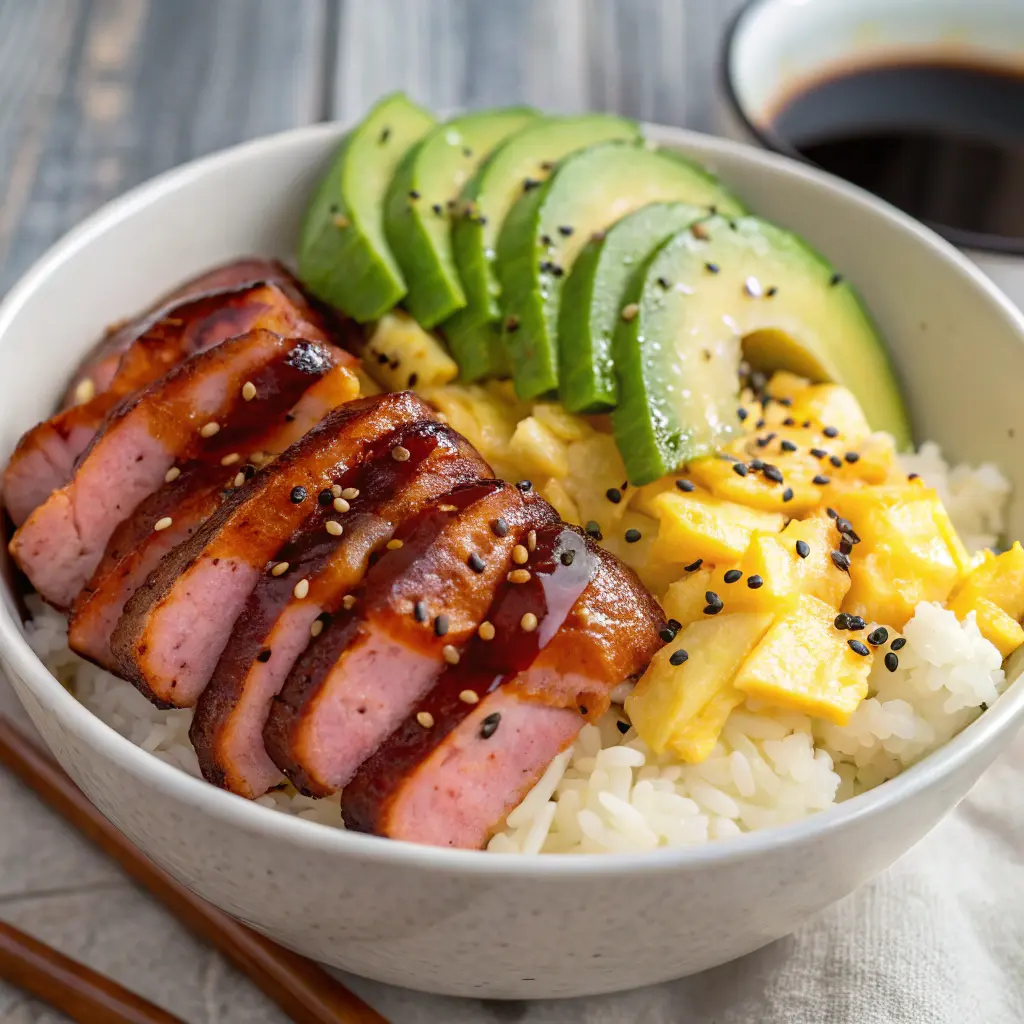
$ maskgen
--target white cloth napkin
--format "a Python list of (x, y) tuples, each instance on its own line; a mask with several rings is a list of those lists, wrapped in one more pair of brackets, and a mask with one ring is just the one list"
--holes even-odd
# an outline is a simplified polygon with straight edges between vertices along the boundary
[(1024, 737), (1020, 735), (1011, 751), (992, 767), (956, 811), (885, 874), (818, 917), (794, 935), (730, 964), (680, 981), (614, 995), (564, 1001), (489, 1003), (425, 996), (348, 977), (344, 980), (396, 1024), (679, 1024), (1024, 1024)]

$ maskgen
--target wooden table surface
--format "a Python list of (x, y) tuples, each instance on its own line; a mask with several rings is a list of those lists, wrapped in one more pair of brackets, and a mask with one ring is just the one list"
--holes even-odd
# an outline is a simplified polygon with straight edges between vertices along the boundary
[[(741, 0), (0, 0), (0, 295), (56, 239), (101, 204), (160, 171), (239, 141), (318, 120), (357, 118), (381, 93), (400, 88), (434, 108), (528, 102), (552, 111), (611, 110), (641, 119), (709, 130), (714, 126), (717, 57), (723, 28)], [(259, 1024), (283, 1019), (248, 984), (190, 937), (15, 783), (0, 773), (0, 917), (89, 963), (194, 1024)], [(424, 997), (356, 981), (358, 989), (396, 1022), (550, 1021), (545, 1009), (512, 1004), (500, 1007)], [(0, 1020), (12, 1024), (63, 1020), (27, 997), (0, 986)], [(612, 998), (578, 1002), (572, 1020), (619, 1022)], [(0, 709), (14, 711), (14, 697), (0, 688)]]

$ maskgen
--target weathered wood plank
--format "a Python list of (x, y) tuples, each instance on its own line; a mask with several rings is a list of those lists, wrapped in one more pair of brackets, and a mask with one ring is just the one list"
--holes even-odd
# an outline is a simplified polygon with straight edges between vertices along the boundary
[[(173, 0), (58, 0), (59, 15), (45, 21), (39, 11), (51, 6), (23, 0), (4, 0), (0, 15), (11, 23), (7, 46), (20, 50), (33, 45), (36, 51), (28, 59), (42, 65), (36, 103), (49, 112), (45, 120), (26, 118), (34, 130), (16, 133), (0, 131), (0, 164), (30, 169), (6, 176), (16, 184), (37, 171), (31, 185), (5, 207), (8, 244), (0, 250), (0, 292), (42, 249), (101, 203), (158, 172), (193, 157), (251, 137), (318, 119), (322, 105), (325, 12), (328, 0), (299, 0), (285, 5), (275, 0)], [(0, 110), (6, 110), (11, 89), (0, 91)], [(39, 25), (32, 40), (24, 37), (35, 22)], [(0, 220), (0, 247), (5, 234)]]
[(611, 110), (642, 119), (709, 129), (712, 125), (719, 37), (724, 26), (743, 0), (420, 0), (342, 0), (331, 114), (344, 121), (358, 117), (381, 94), (400, 88), (434, 109), (528, 102), (552, 111)]

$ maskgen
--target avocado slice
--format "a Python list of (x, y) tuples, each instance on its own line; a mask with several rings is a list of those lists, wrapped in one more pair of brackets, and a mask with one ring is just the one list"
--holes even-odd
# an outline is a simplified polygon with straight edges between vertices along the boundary
[(396, 170), (386, 193), (384, 218), (386, 236), (409, 285), (404, 305), (423, 327), (431, 328), (465, 305), (466, 300), (452, 252), (451, 233), (452, 217), (458, 192), (492, 148), (510, 134), (538, 116), (536, 111), (523, 106), (483, 111), (459, 117), (433, 128), (406, 156)]
[(909, 422), (886, 350), (855, 290), (816, 252), (797, 236), (754, 216), (733, 220), (715, 215), (672, 236), (648, 257), (629, 288), (612, 347), (620, 388), (619, 403), (612, 415), (613, 429), (631, 484), (642, 485), (674, 471), (687, 461), (710, 453), (738, 429), (738, 369), (743, 355), (758, 369), (788, 369), (818, 381), (834, 381), (851, 388), (873, 428), (891, 432), (902, 447), (910, 440)]
[(652, 203), (624, 217), (603, 234), (589, 240), (577, 257), (563, 289), (558, 326), (559, 364), (559, 393), (562, 404), (572, 412), (599, 413), (614, 408), (618, 400), (618, 385), (612, 355), (612, 343), (630, 281), (651, 251), (679, 230), (708, 215), (707, 209), (684, 203)]
[(509, 213), (499, 237), (497, 269), (502, 292), (503, 341), (509, 351), (517, 395), (525, 401), (554, 391), (559, 387), (557, 329), (564, 279), (587, 240), (634, 210), (651, 202), (671, 200), (716, 207), (726, 213), (742, 212), (742, 207), (713, 176), (672, 152), (628, 142), (610, 142), (590, 147), (566, 158), (544, 184), (521, 195)]
[(530, 122), (496, 148), (464, 186), (460, 198), (460, 209), (452, 229), (453, 250), (467, 305), (442, 325), (463, 380), (470, 381), (509, 374), (506, 352), (500, 341), (500, 288), (494, 266), (499, 233), (509, 210), (523, 192), (524, 184), (545, 181), (556, 163), (569, 153), (603, 141), (615, 139), (638, 140), (640, 128), (633, 122), (613, 115), (591, 114), (578, 116), (548, 117)]
[(405, 280), (385, 238), (382, 210), (385, 192), (396, 166), (409, 148), (435, 123), (434, 117), (399, 92), (382, 98), (361, 122), (344, 137), (307, 210), (299, 242), (299, 276), (308, 289), (318, 297), (361, 323), (376, 319), (402, 299), (406, 292)]

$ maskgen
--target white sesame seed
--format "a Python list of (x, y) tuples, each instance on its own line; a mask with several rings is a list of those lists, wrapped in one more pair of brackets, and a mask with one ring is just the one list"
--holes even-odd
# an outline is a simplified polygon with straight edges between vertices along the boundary
[(267, 454), (261, 451), (256, 451), (250, 454), (249, 461), (256, 466), (262, 466), (268, 459)]
[(623, 308), (621, 312), (621, 316), (623, 320), (628, 322), (634, 319), (637, 315), (639, 311), (639, 306), (635, 303), (630, 303)]
[(221, 458), (221, 465), (227, 467), (235, 464), (240, 461), (241, 457), (240, 453), (231, 453)]
[(173, 521), (172, 517), (167, 516), (158, 520), (154, 525), (153, 530), (159, 532), (171, 527)]
[(242, 397), (246, 402), (250, 401), (256, 397), (257, 391), (255, 385), (250, 381), (246, 381), (242, 388)]
[(309, 580), (304, 578), (298, 581), (293, 588), (293, 593), (296, 598), (301, 600), (307, 597), (309, 592)]
[(326, 529), (329, 534), (336, 537), (343, 535), (343, 526), (335, 520), (328, 520), (326, 523)]
[(434, 726), (434, 717), (427, 711), (417, 713), (416, 718), (417, 722), (423, 727), (428, 729)]
[(346, 595), (342, 600), (342, 606), (345, 610), (349, 610), (355, 605), (356, 601), (356, 597), (353, 595)]
[(350, 501), (358, 498), (360, 493), (359, 489), (352, 487), (341, 489), (339, 487), (339, 493), (334, 496), (339, 496)]
[(530, 571), (523, 569), (511, 570), (507, 575), (508, 582), (515, 584), (522, 584), (528, 582), (531, 577)]
[(219, 423), (212, 421), (205, 424), (199, 431), (200, 435), (204, 438), (210, 438), (217, 434), (221, 428)]
[(395, 447), (391, 450), (391, 454), (395, 461), (402, 462), (408, 461), (411, 456), (410, 450), (400, 445)]
[(90, 401), (95, 395), (96, 391), (94, 381), (88, 377), (82, 379), (76, 386), (74, 392), (74, 397), (77, 404), (81, 404)]
[(523, 615), (520, 623), (521, 627), (524, 631), (531, 632), (537, 628), (538, 624), (537, 616), (533, 612), (528, 612)]
[(466, 689), (460, 692), (459, 697), (461, 701), (471, 705), (477, 704), (480, 699), (478, 694), (474, 690)]
[(457, 649), (452, 644), (447, 644), (442, 649), (442, 653), (445, 661), (449, 664), (454, 666), (458, 664), (460, 660), (460, 655)]
[(514, 562), (521, 565), (529, 561), (529, 553), (526, 547), (522, 544), (518, 544), (513, 548), (512, 557)]
[(391, 540), (387, 544), (387, 550), (396, 550), (401, 548), (404, 546), (402, 540), (396, 538)]
[(323, 630), (324, 626), (323, 620), (317, 619), (310, 625), (310, 633), (313, 638), (318, 637)]
[(536, 530), (530, 530), (528, 534), (527, 543), (528, 550), (532, 552), (536, 550), (537, 542), (537, 535)]
[(489, 641), (493, 639), (496, 633), (495, 628), (491, 622), (484, 620), (477, 629), (478, 634), (482, 640)]
[(289, 563), (285, 561), (276, 564), (271, 570), (271, 574), (277, 578), (287, 572), (289, 568)]
[(347, 513), (350, 509), (350, 505), (344, 498), (336, 497), (333, 502), (333, 506), (336, 511), (340, 513)]
[(331, 488), (331, 493), (333, 498), (347, 497), (339, 484), (334, 484)]
[(233, 485), (235, 488), (239, 488), (243, 486), (245, 482), (245, 475), (242, 471), (236, 474), (233, 480)]
[(761, 297), (763, 294), (763, 289), (758, 279), (752, 276), (751, 276), (746, 279), (744, 287), (748, 295), (752, 297)]
[(164, 477), (166, 483), (170, 483), (177, 479), (180, 475), (181, 471), (177, 466), (169, 468)]

